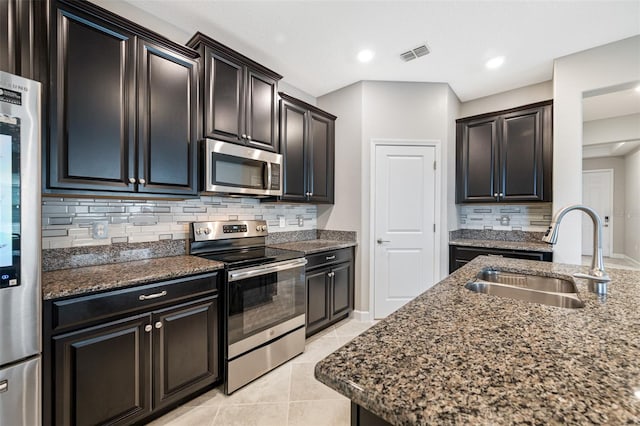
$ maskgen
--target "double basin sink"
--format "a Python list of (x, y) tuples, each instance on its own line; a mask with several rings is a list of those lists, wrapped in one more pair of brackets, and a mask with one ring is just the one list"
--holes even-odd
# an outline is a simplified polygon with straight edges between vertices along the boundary
[(468, 282), (464, 287), (474, 292), (487, 294), (530, 302), (565, 308), (584, 308), (584, 303), (578, 298), (576, 286), (573, 282), (565, 279), (535, 275), (523, 274), (500, 271), (492, 268), (486, 268), (479, 272), (475, 280)]

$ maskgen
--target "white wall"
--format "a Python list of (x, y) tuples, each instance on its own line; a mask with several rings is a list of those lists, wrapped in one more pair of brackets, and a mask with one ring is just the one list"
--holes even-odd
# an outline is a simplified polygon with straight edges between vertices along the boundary
[[(565, 205), (578, 204), (582, 201), (581, 192), (582, 160), (580, 155), (582, 148), (582, 100), (584, 92), (640, 80), (640, 36), (636, 36), (554, 60), (554, 166), (553, 199), (554, 212)], [(564, 218), (561, 226), (558, 242), (554, 249), (554, 262), (579, 264), (581, 259), (581, 216), (577, 213), (571, 213)]]
[(330, 112), (338, 117), (335, 123), (335, 205), (318, 205), (318, 229), (325, 229), (351, 231), (356, 231), (359, 244), (356, 250), (355, 275), (355, 310), (360, 311), (368, 311), (368, 293), (363, 297), (363, 287), (369, 287), (362, 285), (362, 246), (361, 239), (363, 224), (361, 220), (362, 202), (361, 198), (362, 190), (361, 172), (362, 168), (362, 96), (363, 84), (360, 82), (323, 96), (318, 99), (318, 106)]
[(625, 195), (626, 191), (625, 186), (625, 159), (622, 157), (601, 157), (595, 158), (583, 159), (582, 166), (584, 171), (590, 170), (613, 169), (614, 175), (613, 213), (613, 245), (612, 250), (614, 254), (624, 254), (625, 248)]
[(283, 92), (287, 94), (303, 101), (309, 104), (313, 105), (317, 105), (317, 99), (313, 96), (302, 90), (290, 84), (283, 80), (278, 81), (278, 91)]
[(631, 114), (628, 115), (604, 119), (588, 121), (584, 122), (583, 129), (583, 145), (589, 145), (613, 142), (628, 141), (640, 139), (640, 114)]
[(551, 80), (546, 82), (540, 83), (480, 98), (465, 102), (461, 104), (458, 118), (465, 117), (513, 108), (529, 104), (548, 100), (553, 98), (553, 84)]
[[(371, 281), (369, 274), (372, 238), (369, 234), (371, 221), (370, 212), (371, 153), (372, 139), (438, 140), (441, 145), (441, 157), (438, 162), (442, 175), (441, 241), (438, 242), (441, 254), (440, 276), (446, 276), (447, 270), (448, 229), (456, 229), (457, 221), (453, 197), (455, 181), (451, 179), (455, 173), (450, 167), (455, 164), (455, 118), (458, 113), (459, 101), (447, 84), (365, 81), (318, 98), (318, 106), (337, 115), (336, 130), (336, 204), (332, 206), (319, 206), (318, 228), (358, 231), (359, 244), (356, 286), (356, 310), (369, 312)], [(356, 179), (354, 173), (360, 174)]]
[(625, 247), (625, 255), (640, 263), (640, 149), (630, 154), (625, 157), (626, 186), (625, 191), (625, 230), (626, 234)]

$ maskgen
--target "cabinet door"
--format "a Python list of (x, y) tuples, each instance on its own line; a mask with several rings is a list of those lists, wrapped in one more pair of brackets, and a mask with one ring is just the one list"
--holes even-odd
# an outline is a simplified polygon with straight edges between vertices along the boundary
[(352, 293), (353, 283), (353, 276), (352, 263), (350, 262), (333, 267), (331, 281), (332, 286), (331, 297), (332, 302), (331, 307), (332, 311), (331, 316), (335, 317), (346, 314), (351, 310), (353, 297)]
[(151, 402), (149, 385), (150, 381), (150, 333), (145, 330), (145, 326), (149, 325), (149, 315), (142, 315), (63, 335), (53, 338), (55, 369), (55, 389), (54, 393), (55, 423), (61, 425), (129, 424), (150, 412)]
[(219, 55), (208, 48), (204, 50), (206, 61), (205, 65), (204, 96), (204, 133), (207, 137), (245, 144), (241, 136), (244, 131), (243, 103), (244, 83), (244, 74), (242, 65), (233, 61), (229, 58)]
[(55, 31), (51, 38), (51, 88), (50, 92), (51, 124), (48, 152), (48, 188), (66, 188), (92, 190), (108, 190), (129, 191), (135, 188), (129, 179), (135, 177), (134, 160), (134, 116), (135, 112), (134, 75), (135, 40), (133, 35), (110, 23), (74, 10), (56, 9), (55, 14)]
[(246, 118), (246, 143), (257, 148), (276, 152), (278, 151), (277, 140), (277, 117), (276, 102), (277, 82), (274, 80), (247, 68)]
[(510, 113), (504, 116), (501, 123), (501, 137), (500, 160), (501, 167), (499, 187), (500, 201), (520, 202), (525, 201), (543, 201), (545, 196), (543, 186), (545, 179), (544, 156), (543, 158), (545, 135), (548, 140), (544, 127), (545, 119), (545, 107)]
[(308, 177), (310, 194), (309, 200), (313, 202), (322, 203), (334, 203), (334, 120), (315, 113), (311, 112), (309, 116), (309, 145), (308, 154), (309, 168), (310, 172)]
[(457, 123), (456, 134), (457, 161), (456, 198), (456, 203), (473, 202), (496, 202), (497, 198), (498, 157), (497, 153), (498, 145), (498, 117), (491, 117), (483, 119)]
[(138, 100), (139, 133), (138, 144), (138, 192), (167, 193), (191, 195), (197, 193), (196, 156), (197, 66), (195, 61), (146, 41), (139, 41)]
[(280, 147), (283, 158), (283, 191), (282, 200), (299, 201), (306, 201), (308, 189), (307, 182), (307, 175), (308, 167), (306, 158), (307, 140), (307, 110), (283, 99), (280, 101), (281, 139)]
[(331, 271), (327, 268), (306, 273), (307, 300), (306, 336), (308, 336), (312, 334), (330, 320), (330, 301), (329, 297), (330, 289), (330, 279), (327, 274)]
[(218, 297), (211, 297), (153, 313), (154, 334), (153, 339), (154, 385), (154, 409), (167, 405), (215, 381), (219, 377), (218, 358), (219, 337), (218, 332)]
[(40, 51), (46, 50), (40, 44), (44, 38), (44, 34), (35, 34), (40, 30), (40, 22), (36, 19), (42, 11), (41, 3), (37, 2), (18, 0), (0, 0), (0, 70), (34, 80), (41, 80), (36, 73), (37, 56)]

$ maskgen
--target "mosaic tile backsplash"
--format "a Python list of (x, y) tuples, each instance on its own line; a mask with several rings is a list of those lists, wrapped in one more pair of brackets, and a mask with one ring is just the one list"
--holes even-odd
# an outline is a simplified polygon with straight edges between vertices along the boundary
[(552, 203), (541, 203), (539, 204), (511, 205), (493, 204), (495, 205), (460, 205), (458, 209), (459, 229), (481, 229), (510, 231), (514, 230), (534, 232), (545, 232), (550, 224), (552, 217)]
[(220, 220), (242, 220), (263, 219), (267, 221), (271, 233), (291, 231), (315, 230), (317, 226), (317, 209), (315, 205), (300, 204), (296, 205), (276, 203), (260, 203), (260, 199), (202, 196), (198, 199), (180, 200), (128, 200), (42, 197), (42, 248), (46, 249), (106, 245), (117, 243), (127, 243), (150, 242), (164, 240), (183, 240), (188, 238), (188, 223), (195, 221)]

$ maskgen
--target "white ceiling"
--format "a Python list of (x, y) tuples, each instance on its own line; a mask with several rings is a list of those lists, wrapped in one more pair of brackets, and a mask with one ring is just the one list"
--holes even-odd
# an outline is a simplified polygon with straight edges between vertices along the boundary
[[(488, 0), (466, 1), (292, 1), (140, 0), (91, 0), (182, 43), (186, 42), (195, 31), (200, 31), (254, 59), (284, 76), (284, 81), (316, 97), (361, 80), (448, 82), (461, 102), (552, 79), (553, 59), (631, 36), (640, 34), (640, 1), (597, 1), (494, 1)], [(429, 55), (406, 63), (399, 58), (400, 54), (426, 42), (432, 51)], [(491, 71), (484, 68), (485, 60), (503, 54), (507, 59), (500, 69)], [(357, 62), (356, 53), (365, 47), (375, 51), (375, 58), (368, 65)]]

